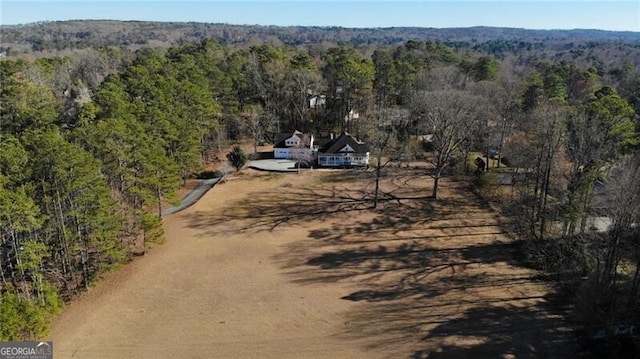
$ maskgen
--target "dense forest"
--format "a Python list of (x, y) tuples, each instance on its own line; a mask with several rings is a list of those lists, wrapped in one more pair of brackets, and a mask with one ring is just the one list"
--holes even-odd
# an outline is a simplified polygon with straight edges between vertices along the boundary
[(103, 46), (173, 46), (210, 39), (215, 39), (223, 45), (253, 45), (261, 43), (293, 46), (324, 43), (350, 45), (395, 45), (411, 40), (459, 43), (473, 46), (491, 42), (504, 42), (514, 46), (531, 46), (527, 43), (568, 50), (581, 44), (587, 44), (612, 42), (617, 43), (625, 42), (638, 44), (640, 34), (636, 32), (609, 31), (580, 29), (572, 30), (535, 30), (512, 28), (479, 27), (438, 29), (434, 28), (402, 27), (378, 28), (354, 28), (299, 26), (282, 27), (278, 26), (240, 25), (199, 23), (93, 20), (44, 22), (21, 25), (6, 25), (1, 27), (3, 42), (1, 51), (14, 52), (70, 49)]
[[(406, 39), (415, 33), (438, 34), (434, 29), (353, 30), (314, 28), (233, 27), (217, 25), (98, 22), (64, 22), (2, 28), (4, 56), (0, 64), (0, 341), (43, 337), (50, 317), (105, 272), (145, 252), (148, 244), (162, 241), (160, 210), (184, 180), (201, 172), (210, 157), (221, 155), (228, 142), (246, 138), (256, 145), (273, 139), (274, 133), (296, 129), (323, 135), (347, 130), (370, 143), (377, 158), (426, 161), (433, 169), (423, 175), (434, 177), (433, 200), (438, 200), (438, 179), (454, 174), (475, 180), (483, 194), (497, 201), (513, 221), (513, 231), (521, 238), (527, 262), (548, 274), (547, 279), (565, 293), (574, 307), (576, 322), (587, 328), (625, 323), (640, 325), (640, 55), (639, 34), (584, 31), (575, 41), (563, 32), (528, 32), (524, 30), (460, 29), (455, 41)], [(496, 184), (504, 173), (511, 177), (509, 195), (499, 195)], [(326, 105), (312, 109), (307, 98), (323, 94)], [(473, 152), (487, 157), (483, 166), (467, 161)], [(606, 218), (610, 226), (604, 229), (593, 226), (593, 217)], [(148, 29), (128, 32), (128, 26)]]

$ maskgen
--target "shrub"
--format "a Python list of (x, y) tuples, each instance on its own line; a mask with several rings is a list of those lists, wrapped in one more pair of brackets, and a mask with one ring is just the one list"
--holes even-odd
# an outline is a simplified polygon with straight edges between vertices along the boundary
[(476, 179), (476, 184), (479, 188), (479, 191), (483, 197), (489, 200), (494, 200), (499, 197), (500, 187), (497, 174), (492, 172), (480, 172)]
[(245, 165), (248, 159), (247, 155), (244, 152), (239, 146), (234, 146), (234, 147), (230, 153), (228, 153), (226, 157), (233, 167), (238, 171)]

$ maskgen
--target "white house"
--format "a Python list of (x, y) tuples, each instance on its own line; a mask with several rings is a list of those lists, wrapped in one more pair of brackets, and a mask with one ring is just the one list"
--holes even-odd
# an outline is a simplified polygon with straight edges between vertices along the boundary
[(336, 138), (331, 137), (324, 142), (318, 150), (317, 156), (318, 162), (318, 166), (322, 167), (351, 166), (364, 166), (368, 165), (370, 156), (370, 150), (369, 146), (358, 140), (353, 136), (345, 132), (340, 136)]
[(287, 159), (312, 161), (313, 157), (313, 152), (314, 138), (312, 134), (308, 133), (303, 133), (297, 130), (292, 133), (282, 133), (277, 135), (274, 147), (274, 159)]
[(326, 106), (326, 96), (324, 95), (312, 95), (308, 97), (308, 104), (309, 108), (313, 109), (318, 108), (322, 108)]
[(359, 113), (355, 111), (352, 109), (350, 109), (348, 113), (345, 115), (344, 120), (346, 122), (348, 122), (359, 119)]

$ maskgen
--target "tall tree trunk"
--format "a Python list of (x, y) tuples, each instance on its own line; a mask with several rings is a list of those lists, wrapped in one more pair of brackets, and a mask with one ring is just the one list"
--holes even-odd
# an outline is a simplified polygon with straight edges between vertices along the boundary
[(539, 194), (541, 185), (542, 169), (543, 160), (544, 154), (544, 147), (546, 146), (541, 146), (541, 149), (536, 166), (536, 171), (535, 182), (533, 192), (533, 200), (531, 204), (531, 211), (529, 221), (530, 231), (533, 236), (537, 238), (536, 228), (536, 224), (538, 220), (539, 214)]
[(435, 201), (436, 200), (438, 199), (438, 195), (439, 185), (440, 175), (439, 174), (434, 177), (434, 184), (432, 193), (432, 197)]
[[(20, 251), (20, 242), (17, 235), (11, 220), (9, 217), (9, 223), (13, 249), (13, 254), (16, 262), (16, 266), (20, 275), (20, 281), (25, 282), (26, 280), (26, 275), (24, 270), (21, 265), (21, 261), (17, 251)], [(26, 298), (30, 298), (30, 293), (25, 290), (24, 293)], [(17, 283), (17, 279), (13, 274), (13, 281), (14, 287)], [(11, 268), (14, 270), (15, 272), (15, 268)], [(19, 293), (22, 291), (16, 291)]]
[(158, 217), (161, 218), (162, 216), (162, 193), (160, 188), (158, 186), (156, 189), (156, 196), (158, 213)]
[[(85, 235), (83, 233), (77, 213), (74, 217), (75, 226), (76, 234), (78, 238), (82, 244), (81, 253), (81, 260), (83, 279), (83, 283), (86, 290), (89, 285), (88, 259), (88, 242)], [(70, 201), (71, 208), (74, 208), (75, 212), (78, 213), (78, 209), (73, 201)]]
[(636, 260), (636, 265), (633, 278), (629, 295), (629, 300), (628, 307), (630, 308), (634, 306), (637, 302), (640, 286), (640, 264)]
[(489, 172), (490, 166), (490, 158), (489, 153), (490, 149), (488, 147), (486, 153), (485, 159), (486, 157), (486, 161), (485, 172)]
[(502, 154), (504, 138), (506, 130), (506, 119), (503, 118), (502, 125), (503, 123), (501, 130), (498, 151), (497, 156), (498, 154), (497, 163), (497, 168), (500, 168), (502, 159)]
[(547, 162), (545, 172), (545, 176), (543, 185), (543, 189), (541, 195), (540, 206), (539, 210), (540, 224), (539, 230), (540, 232), (539, 237), (542, 241), (545, 237), (547, 214), (547, 203), (551, 171), (552, 163), (551, 157)]
[[(0, 281), (1, 279), (0, 287), (2, 288), (6, 288), (7, 286), (7, 282), (5, 272), (5, 267), (3, 261), (3, 255), (0, 255)], [(2, 241), (0, 244), (1, 247), (2, 245), (2, 248), (6, 248), (6, 243), (4, 237), (2, 237)]]
[(382, 155), (381, 150), (377, 157), (376, 177), (375, 182), (374, 200), (373, 209), (377, 208), (378, 203), (379, 199), (379, 184), (381, 172), (381, 159)]
[(54, 200), (54, 206), (56, 210), (59, 228), (58, 232), (60, 238), (62, 242), (63, 256), (62, 254), (63, 266), (63, 273), (67, 274), (71, 273), (73, 277), (73, 268), (71, 268), (71, 262), (69, 250), (69, 246), (65, 221), (64, 212), (62, 206), (62, 202), (59, 190), (58, 191), (57, 181), (54, 181), (54, 185), (56, 186), (55, 194), (56, 196), (56, 200)]

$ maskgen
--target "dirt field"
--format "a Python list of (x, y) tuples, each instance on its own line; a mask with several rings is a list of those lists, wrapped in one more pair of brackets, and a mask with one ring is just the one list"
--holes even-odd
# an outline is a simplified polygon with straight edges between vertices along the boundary
[(442, 200), (435, 202), (423, 196), (430, 193), (431, 180), (408, 173), (386, 178), (383, 188), (389, 194), (376, 211), (361, 199), (372, 192), (372, 175), (358, 171), (312, 171), (301, 174), (272, 174), (247, 170), (214, 187), (199, 203), (178, 214), (165, 218), (166, 243), (111, 275), (77, 301), (71, 304), (54, 324), (51, 337), (57, 358), (490, 358), (564, 358), (573, 351), (562, 315), (554, 311), (553, 297), (545, 285), (535, 280), (535, 272), (520, 266), (514, 257), (515, 247), (501, 226), (501, 217), (470, 192), (463, 183), (443, 181)]

